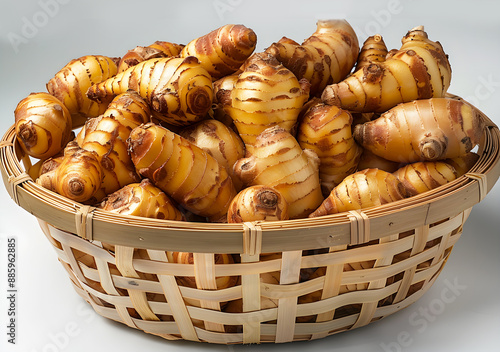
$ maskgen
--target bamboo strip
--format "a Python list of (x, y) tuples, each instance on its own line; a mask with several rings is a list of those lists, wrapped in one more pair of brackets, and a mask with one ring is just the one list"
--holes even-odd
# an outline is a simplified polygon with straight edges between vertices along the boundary
[[(261, 307), (261, 291), (260, 278), (259, 274), (252, 274), (250, 275), (242, 275), (241, 278), (242, 295), (243, 307), (243, 312), (260, 311)], [(243, 325), (243, 343), (247, 344), (260, 342), (260, 322), (250, 322), (242, 321), (240, 325)], [(242, 256), (242, 263), (247, 259)]]
[[(415, 229), (415, 232), (413, 236), (414, 240), (414, 244), (411, 250), (410, 256), (413, 256), (423, 251), (428, 240), (429, 234), (429, 226), (426, 225)], [(410, 288), (410, 284), (417, 269), (416, 265), (411, 267), (405, 271), (403, 277), (401, 286), (394, 300), (396, 303), (400, 301), (406, 297)]]
[[(241, 275), (242, 308), (243, 312), (260, 311), (261, 307), (261, 291), (260, 274), (256, 272), (255, 274)], [(241, 263), (252, 263), (259, 262), (262, 242), (262, 231), (260, 226), (248, 222), (244, 224), (243, 243), (244, 252), (241, 256)], [(243, 327), (243, 344), (260, 343), (260, 322), (250, 322), (242, 321), (241, 324)]]
[(84, 283), (88, 283), (82, 272), (78, 263), (75, 257), (71, 247), (64, 243), (62, 243), (62, 250), (65, 254), (66, 255), (66, 259), (65, 261), (71, 268), (78, 280)]
[[(293, 340), (297, 305), (297, 296), (281, 298), (278, 301), (278, 315), (277, 320), (276, 343), (289, 342)], [(299, 282), (300, 274), (300, 264), (302, 255), (302, 251), (295, 251), (291, 252), (282, 252), (282, 265), (280, 275), (280, 285), (294, 284)]]
[(84, 205), (76, 208), (75, 219), (76, 230), (76, 234), (84, 239), (91, 241), (93, 240), (93, 231), (92, 222), (93, 212), (95, 209), (95, 207)]
[[(100, 258), (94, 257), (96, 263), (98, 276), (95, 281), (99, 281), (102, 287), (108, 294), (115, 295), (120, 295), (115, 286), (109, 268), (108, 263)], [(84, 274), (86, 278), (87, 276), (82, 268), (83, 265), (80, 263), (80, 269)]]
[[(192, 322), (185, 305), (180, 291), (174, 276), (170, 275), (158, 275), (158, 279), (165, 295), (166, 299), (170, 306), (172, 311), (172, 314), (179, 329), (179, 332), (184, 340), (199, 341)], [(155, 251), (149, 250), (148, 254), (152, 260), (164, 262), (168, 262), (168, 260), (165, 252), (161, 251)]]
[(234, 333), (228, 334), (218, 333), (197, 328), (196, 329), (198, 334), (203, 341), (211, 343), (220, 344), (239, 344), (243, 343), (243, 339), (242, 334), (238, 333)]
[(187, 306), (188, 312), (193, 319), (208, 321), (216, 321), (223, 325), (239, 325), (243, 321), (248, 323), (257, 322), (261, 323), (264, 322), (276, 320), (278, 313), (278, 308), (269, 308), (258, 311), (237, 313), (230, 313), (207, 309), (204, 309), (200, 307), (192, 306)]
[[(321, 299), (323, 300), (332, 297), (339, 295), (342, 278), (343, 269), (344, 265), (340, 264), (326, 266), (324, 282), (322, 289)], [(316, 323), (333, 320), (335, 313), (335, 309), (330, 310), (330, 311), (318, 314), (316, 318)], [(346, 250), (348, 246), (343, 245), (341, 246), (328, 248), (330, 253)], [(325, 331), (313, 334), (310, 339), (317, 339), (325, 337), (329, 334)]]
[(370, 240), (370, 221), (367, 215), (363, 211), (357, 210), (348, 211), (348, 217), (351, 224), (351, 230), (350, 243), (354, 245), (367, 242)]
[(17, 190), (18, 190), (18, 186), (27, 181), (31, 180), (31, 177), (25, 172), (24, 172), (16, 176), (12, 176), (14, 175), (9, 176), (7, 182), (9, 183), (10, 187), (8, 188), (8, 192), (11, 197), (18, 206), (19, 204), (19, 200)]
[[(215, 268), (215, 261), (214, 254), (198, 253), (193, 253), (194, 267), (195, 275), (194, 273), (197, 288), (200, 289), (217, 290)], [(223, 332), (224, 328), (223, 324), (217, 323), (206, 319), (204, 322), (205, 329), (213, 331)], [(201, 300), (200, 303), (201, 307), (220, 311), (220, 305), (218, 302)]]
[[(132, 260), (134, 251), (134, 248), (121, 246), (115, 246), (115, 253), (116, 265), (118, 269), (124, 277), (135, 278), (141, 278), (133, 266)], [(145, 320), (159, 321), (160, 320), (153, 311), (148, 302), (146, 294), (144, 291), (135, 289), (128, 289), (128, 293), (133, 306), (141, 317)]]
[[(79, 281), (77, 277), (73, 275), (73, 281), (75, 290), (88, 302), (95, 308), (97, 306), (103, 306), (103, 302), (108, 302), (108, 297), (104, 297), (100, 295), (96, 296), (97, 295), (91, 293), (91, 291), (98, 292), (92, 289), (89, 290), (89, 286)], [(115, 320), (122, 322), (128, 326), (132, 328), (137, 328), (137, 327), (130, 316), (127, 310), (127, 306), (123, 304), (123, 300), (120, 300), (119, 304), (115, 304), (114, 307), (119, 318)]]
[(55, 249), (58, 249), (60, 246), (58, 242), (53, 238), (50, 232), (49, 225), (49, 224), (42, 220), (37, 218), (38, 223), (42, 231), (45, 235), (46, 237)]
[(486, 197), (487, 193), (487, 179), (486, 175), (478, 173), (477, 173), (470, 172), (465, 174), (465, 176), (477, 181), (478, 181), (479, 191), (479, 202), (480, 202)]
[[(380, 300), (373, 300), (373, 301), (362, 304), (361, 310), (358, 318), (356, 322), (352, 327), (353, 329), (362, 326), (366, 325), (373, 319), (375, 311)], [(392, 256), (389, 255), (382, 258), (378, 258), (375, 262), (374, 267), (375, 268), (383, 267), (384, 269), (389, 267), (393, 260)], [(370, 282), (368, 286), (368, 290), (376, 290), (385, 287), (387, 280), (387, 276)], [(397, 240), (396, 236), (388, 236), (394, 238), (385, 238), (389, 241), (393, 241)], [(381, 239), (382, 243), (385, 239)], [(401, 284), (398, 290), (401, 288)]]
[(94, 257), (100, 257), (104, 260), (110, 263), (115, 263), (115, 259), (110, 253), (106, 251), (102, 251), (101, 248), (96, 246), (92, 243), (84, 240), (74, 235), (58, 229), (51, 225), (48, 225), (52, 237), (56, 240), (67, 245), (67, 246), (88, 254)]
[(1, 141), (0, 142), (0, 149), (3, 148), (9, 147), (13, 147), (14, 144), (12, 142), (4, 140), (3, 140)]

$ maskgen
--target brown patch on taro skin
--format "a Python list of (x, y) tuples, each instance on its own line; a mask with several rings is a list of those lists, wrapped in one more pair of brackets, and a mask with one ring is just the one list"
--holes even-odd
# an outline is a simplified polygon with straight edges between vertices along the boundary
[(421, 99), (431, 98), (433, 95), (433, 89), (430, 83), (430, 76), (427, 70), (427, 66), (425, 65), (425, 61), (412, 50), (409, 50), (405, 53), (412, 58), (411, 63), (409, 67), (414, 78), (416, 83), (417, 89), (418, 98)]
[(137, 128), (132, 131), (127, 141), (129, 152), (134, 163), (139, 160), (143, 158), (145, 154), (149, 151), (150, 147), (153, 143), (155, 138), (154, 133), (148, 132), (147, 128), (151, 125), (147, 124)]
[(363, 125), (358, 125), (354, 128), (354, 132), (353, 134), (355, 139), (359, 144), (364, 145), (379, 145), (383, 146), (387, 145), (388, 140), (387, 139), (387, 131), (384, 125), (376, 124), (372, 124), (368, 125), (367, 124)]
[(36, 146), (38, 138), (36, 131), (36, 129), (34, 126), (33, 121), (30, 121), (21, 125), (20, 124), (18, 136), (23, 142), (26, 147), (29, 148)]
[(189, 108), (189, 111), (195, 115), (200, 116), (204, 115), (208, 112), (212, 105), (212, 100), (207, 91), (202, 87), (194, 88), (188, 93), (187, 100), (187, 104)]
[(257, 197), (259, 201), (258, 203), (260, 207), (267, 208), (275, 208), (278, 203), (279, 198), (278, 198), (277, 194), (269, 190), (263, 190), (257, 194)]
[(368, 83), (379, 83), (382, 79), (384, 74), (384, 70), (383, 67), (377, 64), (372, 63), (370, 65), (363, 67), (363, 80)]

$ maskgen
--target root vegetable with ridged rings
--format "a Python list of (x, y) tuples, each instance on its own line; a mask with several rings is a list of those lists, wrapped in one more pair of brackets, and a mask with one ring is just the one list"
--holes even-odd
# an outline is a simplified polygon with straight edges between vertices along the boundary
[(97, 101), (131, 90), (137, 91), (142, 98), (146, 100), (157, 118), (169, 124), (183, 126), (196, 122), (204, 118), (211, 108), (213, 95), (212, 86), (212, 79), (208, 72), (203, 68), (196, 57), (190, 56), (185, 58), (157, 58), (144, 61), (118, 74), (114, 77), (89, 88), (86, 95), (91, 99)]
[(133, 49), (129, 50), (120, 60), (118, 67), (118, 73), (122, 72), (131, 67), (136, 65), (141, 62), (154, 58), (169, 57), (174, 57), (179, 55), (184, 46), (179, 44), (161, 41), (158, 41), (146, 47), (142, 46), (138, 46)]
[(260, 185), (248, 187), (239, 192), (230, 204), (228, 212), (228, 223), (238, 223), (256, 221), (280, 221), (289, 219), (288, 210), (288, 204), (280, 192), (271, 187)]
[(305, 80), (299, 81), (292, 72), (279, 63), (272, 55), (264, 53), (256, 53), (246, 61), (242, 68), (243, 72), (239, 76), (233, 87), (230, 91), (222, 89), (218, 91), (217, 98), (224, 110), (232, 119), (244, 143), (248, 145), (253, 145), (258, 135), (267, 128), (277, 125), (291, 132), (296, 124), (298, 115), (309, 96), (309, 83)]
[(100, 186), (102, 181), (102, 171), (96, 153), (71, 145), (58, 166), (54, 169), (42, 175), (37, 179), (37, 183), (42, 186), (74, 201), (83, 203), (89, 199), (96, 193)]
[(87, 89), (94, 84), (99, 83), (112, 77), (117, 74), (119, 58), (112, 58), (100, 55), (87, 55), (71, 61), (68, 63), (48, 81), (47, 86), (48, 92), (57, 98), (67, 107), (75, 122), (73, 128), (81, 121), (84, 122), (87, 117), (96, 117), (102, 114), (106, 109), (113, 97), (106, 97), (97, 102), (90, 99), (86, 96)]
[(137, 173), (128, 153), (128, 146), (126, 142), (132, 129), (150, 120), (150, 109), (146, 102), (135, 91), (129, 91), (115, 97), (110, 104), (104, 114), (96, 118), (90, 119), (85, 126), (85, 135), (81, 143), (81, 147), (86, 150), (95, 152), (101, 166), (103, 174), (102, 183), (97, 193), (93, 196), (96, 202), (100, 202), (106, 195), (110, 194), (131, 183), (139, 182), (141, 178)]
[(311, 149), (316, 153), (320, 160), (319, 169), (319, 175), (321, 182), (323, 194), (328, 195), (333, 188), (347, 176), (357, 170), (361, 149), (353, 138), (351, 129), (352, 117), (350, 113), (337, 107), (320, 103), (311, 106), (303, 116), (299, 124), (297, 134), (297, 139), (302, 149)]
[(242, 25), (237, 25), (229, 24), (223, 26), (189, 42), (182, 50), (180, 54), (181, 57), (195, 56), (200, 60), (201, 64), (209, 73), (212, 77), (214, 81), (236, 72), (245, 61), (254, 52), (257, 42), (257, 37), (254, 31), (249, 28)]
[(35, 158), (44, 159), (51, 157), (61, 152), (72, 137), (72, 121), (70, 113), (60, 100), (47, 93), (33, 93), (28, 96), (19, 102), (14, 112), (15, 118), (16, 137), (22, 149), (29, 155)]
[(471, 151), (479, 142), (483, 134), (484, 124), (477, 109), (463, 101), (449, 98), (433, 98), (413, 101), (399, 105), (384, 113), (377, 119), (355, 127), (354, 136), (357, 142), (366, 149), (383, 158), (396, 162), (409, 163), (419, 161), (433, 161), (458, 157)]
[(442, 160), (449, 164), (454, 167), (457, 172), (457, 178), (467, 173), (476, 163), (479, 159), (479, 155), (474, 152), (469, 152), (458, 157)]
[(315, 211), (310, 214), (309, 217), (316, 217), (353, 210), (363, 209), (388, 203), (406, 198), (408, 194), (405, 187), (397, 177), (390, 173), (377, 169), (366, 169), (352, 174), (348, 176), (338, 185), (332, 190), (330, 194)]
[(356, 65), (355, 70), (356, 71), (368, 66), (372, 63), (376, 63), (385, 61), (388, 53), (388, 50), (384, 41), (380, 34), (376, 34), (367, 38), (363, 44), (360, 51)]
[(418, 99), (439, 98), (444, 96), (451, 83), (451, 67), (447, 57), (440, 43), (429, 40), (427, 34), (422, 27), (417, 27), (409, 31), (403, 39), (401, 48), (383, 62), (374, 62), (357, 71), (341, 82), (327, 86), (322, 93), (322, 98), (325, 103), (343, 108), (351, 111), (362, 112), (383, 112), (388, 110), (400, 103), (408, 102)]
[(452, 181), (456, 179), (458, 174), (454, 167), (447, 163), (442, 161), (429, 161), (425, 162), (417, 162), (405, 165), (392, 173), (403, 183), (410, 197), (433, 189)]
[(216, 159), (221, 166), (225, 167), (233, 182), (234, 187), (238, 191), (243, 187), (238, 177), (234, 175), (233, 165), (240, 159), (244, 157), (245, 153), (244, 143), (236, 132), (221, 122), (213, 119), (207, 119), (182, 129), (179, 133), (180, 135), (207, 152)]
[(329, 84), (339, 82), (345, 78), (349, 74), (356, 63), (359, 51), (359, 45), (356, 33), (346, 20), (321, 20), (317, 22), (317, 28), (315, 32), (300, 45), (292, 40), (285, 37), (270, 46), (266, 51), (274, 56), (296, 75), (299, 80), (303, 78), (307, 79), (311, 85), (310, 92), (311, 96), (320, 95), (324, 88)]
[(78, 150), (81, 149), (76, 140), (71, 140), (73, 141), (68, 142), (66, 146), (62, 152), (58, 154), (53, 157), (41, 160), (30, 168), (29, 172), (32, 177), (38, 184), (43, 186), (48, 189), (55, 191), (55, 187), (54, 182), (55, 171), (60, 165), (64, 159)]
[(211, 155), (182, 137), (162, 127), (149, 122), (132, 130), (128, 142), (131, 158), (139, 174), (150, 180), (182, 206), (196, 215), (207, 217), (211, 221), (225, 222), (229, 204), (236, 194), (232, 181), (225, 168), (218, 163)]
[(177, 207), (175, 203), (161, 190), (152, 184), (147, 178), (138, 183), (128, 184), (119, 190), (107, 196), (98, 207), (107, 211), (124, 215), (130, 215), (151, 218), (182, 221), (184, 217)]
[(284, 129), (278, 126), (274, 126), (263, 131), (258, 137), (254, 146), (246, 158), (240, 159), (234, 166), (235, 172), (246, 186), (261, 185), (272, 187), (282, 194), (288, 204), (289, 218), (293, 219), (305, 217), (320, 205), (323, 198), (321, 191), (318, 168), (319, 164), (319, 159), (313, 151), (309, 150), (304, 151), (294, 137)]

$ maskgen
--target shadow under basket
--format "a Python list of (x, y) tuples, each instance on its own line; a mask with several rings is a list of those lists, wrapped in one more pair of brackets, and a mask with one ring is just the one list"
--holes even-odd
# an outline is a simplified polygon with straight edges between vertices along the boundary
[[(38, 219), (42, 230), (54, 248), (60, 262), (67, 271), (76, 292), (88, 302), (99, 315), (170, 340), (180, 339), (220, 344), (275, 343), (316, 339), (366, 325), (405, 308), (420, 298), (436, 280), (460, 235), (473, 206), (481, 201), (492, 188), (500, 175), (500, 131), (494, 123), (482, 114), (486, 127), (478, 151), (480, 157), (470, 172), (443, 186), (416, 196), (382, 206), (321, 217), (277, 222), (255, 222), (239, 224), (214, 224), (160, 220), (118, 215), (75, 202), (40, 187), (29, 176), (30, 160), (17, 145), (13, 125), (7, 132), (0, 143), (1, 172), (5, 186), (15, 202)], [(192, 253), (184, 263), (173, 262), (174, 252)]]

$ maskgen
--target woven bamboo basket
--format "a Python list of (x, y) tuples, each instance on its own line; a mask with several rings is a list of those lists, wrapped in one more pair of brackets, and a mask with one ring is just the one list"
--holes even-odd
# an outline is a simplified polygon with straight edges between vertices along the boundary
[[(500, 174), (500, 130), (488, 117), (482, 114), (486, 127), (478, 151), (480, 158), (470, 172), (452, 182), (426, 193), (382, 206), (311, 219), (235, 224), (213, 224), (159, 220), (112, 214), (93, 207), (76, 203), (38, 186), (29, 175), (31, 161), (16, 144), (14, 126), (8, 130), (0, 143), (1, 172), (4, 184), (15, 202), (38, 219), (43, 232), (53, 246), (77, 293), (87, 301), (99, 315), (170, 340), (180, 339), (220, 344), (275, 343), (315, 339), (363, 326), (403, 309), (419, 299), (436, 280), (461, 234), (464, 224), (474, 205), (481, 201), (494, 185)], [(172, 263), (172, 252), (194, 253), (187, 263)], [(219, 260), (227, 254), (233, 259), (229, 262)], [(220, 282), (224, 280), (233, 284), (221, 287)]]

